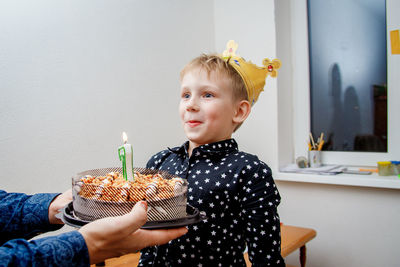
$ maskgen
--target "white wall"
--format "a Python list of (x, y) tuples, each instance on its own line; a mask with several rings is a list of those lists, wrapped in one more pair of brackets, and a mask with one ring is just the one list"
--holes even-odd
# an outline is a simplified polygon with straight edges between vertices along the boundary
[(83, 170), (120, 165), (116, 149), (122, 144), (121, 131), (126, 131), (134, 148), (135, 166), (144, 166), (151, 155), (168, 146), (178, 146), (185, 141), (178, 115), (179, 87), (179, 71), (189, 60), (204, 50), (214, 50), (214, 26), (213, 1), (156, 0), (146, 1), (108, 1), (104, 0), (82, 1), (15, 1), (0, 1), (0, 152), (1, 188), (11, 191), (33, 192), (63, 191), (70, 187), (71, 175)]
[[(398, 250), (400, 244), (399, 217), (400, 198), (398, 190), (390, 190), (361, 187), (355, 187), (288, 182), (277, 182), (282, 198), (280, 209), (281, 221), (289, 225), (295, 225), (313, 228), (318, 232), (316, 238), (307, 244), (307, 267), (335, 267), (339, 266), (354, 267), (362, 266), (371, 267), (381, 266), (390, 267), (399, 266), (400, 258)], [(286, 258), (287, 263), (299, 265), (299, 255), (297, 251)]]

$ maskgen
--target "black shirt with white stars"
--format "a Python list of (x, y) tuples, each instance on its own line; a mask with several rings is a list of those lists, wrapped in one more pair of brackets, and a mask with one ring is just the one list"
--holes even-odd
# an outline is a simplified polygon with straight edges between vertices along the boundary
[(253, 266), (285, 266), (281, 253), (280, 220), (276, 209), (280, 202), (280, 196), (273, 179), (270, 168), (256, 156), (238, 150), (237, 144), (234, 138), (214, 143), (203, 145), (194, 149), (190, 158), (188, 154), (188, 142), (181, 146), (159, 152), (151, 158), (147, 164), (147, 168), (164, 170), (188, 180), (188, 203), (201, 211), (205, 211), (208, 219), (199, 223), (188, 226), (189, 230), (187, 234), (164, 245), (144, 249), (138, 266), (246, 266), (243, 254), (247, 244), (249, 258)]

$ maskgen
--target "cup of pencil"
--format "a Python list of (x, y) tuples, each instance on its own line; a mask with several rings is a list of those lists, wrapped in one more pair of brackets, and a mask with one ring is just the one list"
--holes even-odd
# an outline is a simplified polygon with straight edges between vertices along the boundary
[(321, 133), (320, 137), (318, 138), (316, 142), (315, 141), (313, 137), (312, 133), (310, 133), (310, 139), (308, 143), (308, 155), (309, 167), (314, 168), (320, 167), (322, 164), (322, 155), (321, 151), (324, 143), (323, 136), (324, 138), (324, 133)]

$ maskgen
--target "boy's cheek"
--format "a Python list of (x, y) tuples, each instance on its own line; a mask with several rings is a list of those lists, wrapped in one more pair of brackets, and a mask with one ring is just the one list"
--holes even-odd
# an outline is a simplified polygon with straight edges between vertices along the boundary
[(179, 112), (181, 112), (185, 110), (185, 105), (182, 103), (180, 103), (179, 106)]

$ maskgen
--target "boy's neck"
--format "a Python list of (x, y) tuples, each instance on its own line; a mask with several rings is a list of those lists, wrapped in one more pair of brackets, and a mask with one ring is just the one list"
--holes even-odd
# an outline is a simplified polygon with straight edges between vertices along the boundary
[[(189, 140), (188, 151), (187, 149), (188, 153), (188, 155), (190, 158), (194, 149), (200, 146), (205, 145), (206, 144), (198, 144), (193, 142)], [(231, 137), (227, 138), (222, 140), (219, 140), (214, 142), (210, 142), (213, 143), (219, 142), (233, 138)], [(210, 144), (209, 142), (208, 144)]]
[(188, 152), (188, 156), (191, 157), (192, 153), (195, 148), (200, 146), (200, 144), (196, 144), (191, 141), (189, 141)]
[(190, 143), (189, 142), (188, 155), (190, 158), (192, 154), (194, 148), (192, 147)]

